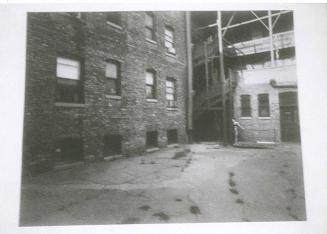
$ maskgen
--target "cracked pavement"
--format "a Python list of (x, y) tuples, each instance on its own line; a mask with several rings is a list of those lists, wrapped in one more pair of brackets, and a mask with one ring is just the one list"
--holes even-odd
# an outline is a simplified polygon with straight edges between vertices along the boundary
[[(48, 225), (117, 224), (148, 223), (225, 222), (278, 221), (297, 221), (306, 219), (302, 170), (302, 163), (300, 145), (296, 144), (282, 144), (272, 149), (245, 149), (229, 147), (217, 147), (211, 144), (195, 144), (174, 148), (166, 148), (159, 151), (139, 156), (124, 158), (109, 162), (100, 162), (88, 164), (61, 171), (53, 171), (30, 178), (25, 178), (22, 185), (20, 226)], [(175, 152), (179, 152), (186, 148), (191, 150), (183, 156), (174, 158)]]

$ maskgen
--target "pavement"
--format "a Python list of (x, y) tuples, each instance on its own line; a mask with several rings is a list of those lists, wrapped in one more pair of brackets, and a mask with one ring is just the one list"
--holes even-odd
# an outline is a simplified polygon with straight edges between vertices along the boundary
[(270, 149), (251, 149), (228, 147), (224, 147), (211, 143), (202, 143), (169, 148), (139, 156), (134, 156), (113, 161), (107, 161), (92, 163), (60, 171), (53, 171), (28, 178), (24, 178), (21, 195), (21, 209), (20, 226), (78, 225), (105, 224), (172, 223), (243, 222), (276, 221), (306, 221), (302, 166), (301, 149), (299, 144), (282, 144)]

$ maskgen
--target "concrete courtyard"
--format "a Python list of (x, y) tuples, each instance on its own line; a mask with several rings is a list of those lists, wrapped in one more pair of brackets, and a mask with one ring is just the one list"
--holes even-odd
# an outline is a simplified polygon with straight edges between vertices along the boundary
[(30, 178), (25, 178), (22, 185), (20, 226), (49, 225), (117, 224), (147, 223), (224, 222), (286, 221), (300, 221), (306, 219), (302, 168), (301, 148), (299, 144), (282, 144), (270, 149), (254, 149), (227, 147), (221, 147), (215, 144), (203, 143), (169, 148), (139, 156), (118, 159), (114, 161), (93, 163), (59, 171), (53, 171)]

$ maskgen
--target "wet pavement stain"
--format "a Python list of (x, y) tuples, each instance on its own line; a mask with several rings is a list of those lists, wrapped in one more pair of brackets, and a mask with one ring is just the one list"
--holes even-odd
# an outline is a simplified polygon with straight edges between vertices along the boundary
[(155, 216), (159, 218), (159, 220), (168, 221), (170, 218), (170, 216), (169, 216), (163, 212), (157, 212), (159, 213), (154, 213), (153, 216)]
[(191, 213), (196, 215), (201, 214), (201, 211), (199, 207), (198, 206), (194, 206), (194, 205), (190, 207), (190, 211)]
[(146, 211), (147, 211), (152, 208), (148, 205), (144, 205), (138, 208), (141, 210)]

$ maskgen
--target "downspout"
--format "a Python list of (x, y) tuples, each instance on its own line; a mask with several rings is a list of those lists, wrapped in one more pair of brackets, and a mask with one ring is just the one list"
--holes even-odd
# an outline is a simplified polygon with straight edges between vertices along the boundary
[(193, 127), (193, 75), (192, 56), (192, 52), (191, 31), (191, 23), (190, 12), (186, 10), (185, 14), (186, 24), (186, 37), (187, 57), (187, 97), (186, 101), (187, 105), (187, 125), (188, 143), (192, 143)]

